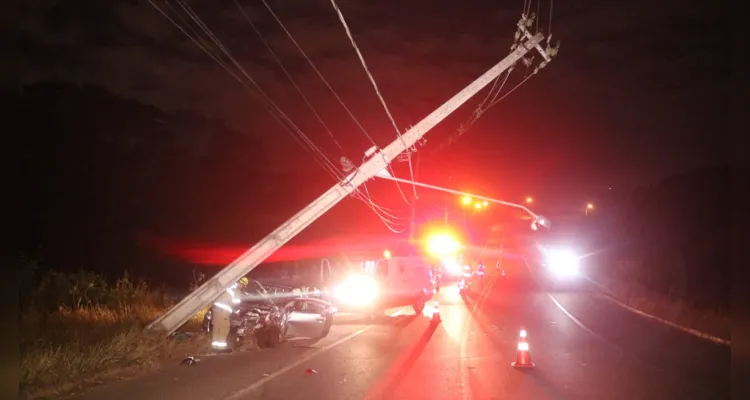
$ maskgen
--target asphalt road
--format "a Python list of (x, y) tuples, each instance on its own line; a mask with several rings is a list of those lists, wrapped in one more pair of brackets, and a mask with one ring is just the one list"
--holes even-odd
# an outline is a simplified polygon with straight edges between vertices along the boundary
[[(567, 292), (547, 292), (540, 287), (521, 259), (506, 263), (507, 277), (494, 279), (485, 292), (462, 298), (452, 286), (444, 287), (436, 297), (440, 305), (441, 323), (430, 323), (430, 308), (417, 317), (410, 309), (389, 310), (396, 315), (373, 325), (351, 317), (340, 317), (328, 337), (316, 343), (288, 343), (279, 348), (251, 353), (205, 357), (196, 366), (179, 366), (131, 380), (116, 382), (79, 395), (76, 399), (176, 399), (280, 399), (342, 399), (729, 399), (729, 348), (702, 340), (647, 320), (602, 299), (585, 288)], [(534, 369), (520, 370), (512, 368), (520, 326), (526, 327)]]

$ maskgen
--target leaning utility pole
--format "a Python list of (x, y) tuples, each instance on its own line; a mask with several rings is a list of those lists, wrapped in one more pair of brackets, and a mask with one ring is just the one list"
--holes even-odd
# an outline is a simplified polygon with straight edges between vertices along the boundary
[[(411, 243), (415, 240), (416, 236), (416, 209), (418, 198), (415, 197), (411, 206), (410, 220), (409, 235), (409, 242)], [(419, 152), (416, 157), (416, 162), (414, 176), (415, 181), (419, 175), (420, 159)]]
[(227, 288), (247, 274), (296, 235), (353, 192), (361, 185), (389, 165), (399, 154), (415, 145), (422, 136), (519, 60), (544, 40), (542, 33), (538, 33), (519, 45), (505, 58), (383, 149), (371, 148), (365, 154), (369, 159), (353, 172), (248, 250), (155, 321), (150, 324), (146, 329), (158, 329), (169, 335), (178, 329), (202, 308), (214, 301)]

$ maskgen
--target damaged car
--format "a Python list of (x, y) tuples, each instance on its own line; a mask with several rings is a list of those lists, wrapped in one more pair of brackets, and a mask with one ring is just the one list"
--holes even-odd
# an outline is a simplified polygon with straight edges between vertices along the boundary
[[(321, 339), (327, 336), (330, 331), (336, 309), (330, 303), (316, 298), (280, 296), (276, 293), (269, 293), (263, 285), (257, 280), (250, 280), (248, 285), (243, 291), (240, 304), (234, 310), (230, 318), (230, 331), (228, 341), (230, 348), (238, 348), (250, 338), (254, 338), (259, 348), (272, 348), (287, 340), (299, 338), (310, 339)], [(203, 330), (209, 334), (212, 329), (212, 312), (210, 308), (204, 316), (203, 325)]]

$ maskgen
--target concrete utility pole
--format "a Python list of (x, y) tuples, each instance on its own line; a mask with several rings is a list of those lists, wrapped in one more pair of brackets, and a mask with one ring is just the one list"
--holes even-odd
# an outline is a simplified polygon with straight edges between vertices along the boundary
[(426, 133), (463, 104), (538, 45), (545, 38), (540, 32), (515, 48), (508, 56), (486, 72), (382, 150), (373, 147), (364, 154), (369, 158), (361, 166), (343, 180), (335, 185), (240, 256), (159, 318), (150, 324), (147, 328), (160, 330), (169, 335), (178, 329), (202, 308), (211, 303), (226, 289), (248, 273), (300, 232), (357, 189), (360, 185), (373, 177), (380, 171), (387, 167), (399, 154), (415, 145)]
[[(410, 242), (414, 242), (416, 235), (416, 209), (418, 198), (414, 198), (411, 208), (409, 238)], [(416, 159), (416, 164), (415, 168), (414, 179), (416, 180), (419, 174), (420, 158), (419, 154), (417, 154)]]

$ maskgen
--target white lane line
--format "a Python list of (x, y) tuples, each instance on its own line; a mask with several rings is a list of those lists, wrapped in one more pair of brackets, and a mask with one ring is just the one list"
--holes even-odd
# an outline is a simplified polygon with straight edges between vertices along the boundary
[[(224, 398), (224, 400), (233, 400), (242, 398), (263, 385), (268, 382), (299, 366), (317, 356), (342, 344), (372, 328), (375, 325), (369, 325), (342, 338), (311, 353), (266, 376), (252, 384), (231, 394)], [(401, 308), (389, 316), (396, 316), (404, 312), (406, 308)]]
[[(551, 299), (558, 309), (559, 309), (578, 326), (595, 338), (614, 349), (622, 355), (626, 355), (636, 360), (647, 368), (664, 373), (667, 377), (671, 378), (676, 382), (686, 383), (697, 390), (701, 389), (693, 384), (695, 383), (691, 381), (687, 381), (682, 377), (677, 375), (670, 371), (645, 362), (638, 356), (630, 352), (625, 352), (622, 347), (598, 334), (589, 328), (576, 318), (560, 303), (557, 300), (553, 295), (545, 291), (545, 294)], [(542, 290), (544, 290), (536, 274), (533, 272), (526, 259), (523, 259), (528, 271), (532, 274), (533, 278)]]
[[(619, 352), (621, 349), (613, 343), (606, 339), (589, 328), (585, 325), (568, 311), (551, 293), (544, 291), (544, 292), (551, 300), (556, 306), (560, 310), (572, 321), (578, 326), (591, 335), (599, 340), (612, 346), (618, 349)], [(531, 274), (533, 276), (534, 280), (541, 289), (544, 290), (540, 281), (535, 273), (533, 272), (526, 259), (524, 258), (524, 262), (528, 270)]]
[[(609, 294), (607, 289), (597, 282), (589, 278), (585, 278), (600, 289), (599, 296), (635, 314), (660, 323), (702, 339), (721, 345), (731, 346), (731, 340), (724, 339), (692, 328), (686, 327), (662, 318), (652, 315), (628, 305), (620, 301), (613, 296)], [(578, 320), (567, 311), (550, 293), (546, 292), (559, 309), (565, 313), (574, 322), (589, 333), (593, 333)], [(524, 258), (525, 264), (534, 277), (538, 281), (536, 275), (532, 272), (530, 267)]]
[(570, 319), (577, 325), (591, 335), (596, 337), (600, 340), (607, 342), (609, 342), (586, 326), (566, 309), (557, 300), (554, 296), (547, 292), (545, 293), (560, 310)]

